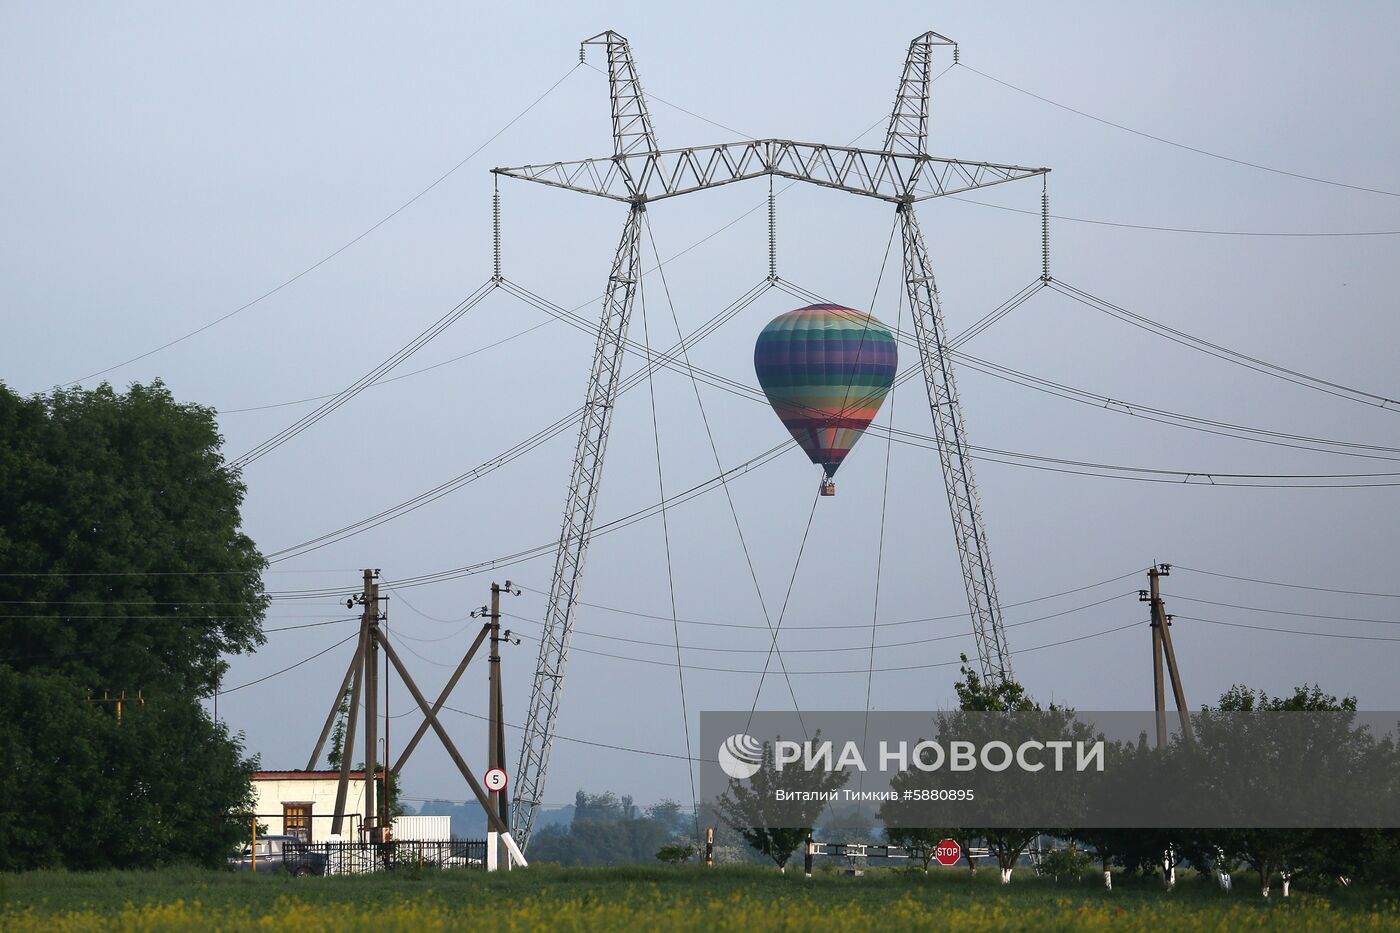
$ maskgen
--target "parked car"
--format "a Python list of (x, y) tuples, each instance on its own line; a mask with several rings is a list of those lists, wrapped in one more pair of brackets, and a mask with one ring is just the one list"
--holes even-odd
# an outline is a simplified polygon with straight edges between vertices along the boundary
[(245, 845), (241, 853), (230, 859), (230, 865), (235, 870), (273, 873), (284, 872), (297, 876), (326, 874), (327, 854), (309, 846), (298, 837), (287, 835), (267, 835), (258, 837), (256, 844), (256, 861), (253, 846)]

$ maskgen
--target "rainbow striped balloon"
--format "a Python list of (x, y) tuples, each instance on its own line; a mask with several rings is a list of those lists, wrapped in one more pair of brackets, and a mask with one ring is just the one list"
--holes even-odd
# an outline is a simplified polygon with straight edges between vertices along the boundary
[(877, 413), (891, 387), (897, 368), (897, 344), (890, 330), (869, 314), (837, 305), (815, 304), (782, 314), (769, 323), (757, 337), (754, 359), (757, 378), (777, 415), (811, 459), (831, 477)]

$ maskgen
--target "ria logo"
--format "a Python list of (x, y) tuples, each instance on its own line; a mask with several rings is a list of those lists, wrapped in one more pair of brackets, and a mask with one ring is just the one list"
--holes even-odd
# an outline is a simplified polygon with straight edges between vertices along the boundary
[(728, 776), (736, 780), (745, 780), (750, 778), (760, 770), (763, 752), (763, 748), (760, 742), (747, 734), (742, 733), (731, 735), (721, 746), (718, 753), (718, 762), (723, 772)]

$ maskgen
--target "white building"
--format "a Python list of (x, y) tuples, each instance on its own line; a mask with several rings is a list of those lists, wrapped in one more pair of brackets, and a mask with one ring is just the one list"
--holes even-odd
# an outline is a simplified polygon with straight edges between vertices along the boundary
[[(339, 770), (317, 770), (313, 771), (260, 771), (253, 774), (252, 782), (255, 798), (255, 812), (259, 823), (267, 828), (267, 833), (299, 836), (308, 842), (324, 842), (330, 840), (339, 778)], [(341, 838), (352, 840), (359, 838), (364, 809), (365, 773), (361, 770), (350, 772)]]
[[(297, 835), (309, 843), (330, 841), (339, 777), (338, 769), (310, 771), (259, 771), (252, 778), (257, 819), (270, 835)], [(390, 838), (406, 841), (447, 841), (451, 839), (450, 816), (400, 816), (393, 820)], [(361, 771), (350, 771), (341, 838), (348, 841), (360, 840), (364, 808), (365, 774)]]

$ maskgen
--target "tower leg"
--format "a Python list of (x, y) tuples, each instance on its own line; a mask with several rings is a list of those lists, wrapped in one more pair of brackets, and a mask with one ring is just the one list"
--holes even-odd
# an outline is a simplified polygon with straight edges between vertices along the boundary
[(927, 251), (911, 203), (899, 204), (901, 218), (904, 273), (943, 475), (983, 679), (992, 686), (1012, 677), (1011, 666), (985, 531), (970, 460), (962, 410), (959, 403), (940, 300)]
[(527, 846), (544, 789), (587, 551), (590, 541), (609, 430), (621, 372), (625, 340), (640, 272), (640, 234), (644, 205), (639, 202), (631, 206), (610, 274), (603, 303), (602, 317), (567, 495), (563, 520), (524, 731), (519, 766), (515, 775), (512, 826), (520, 848)]

